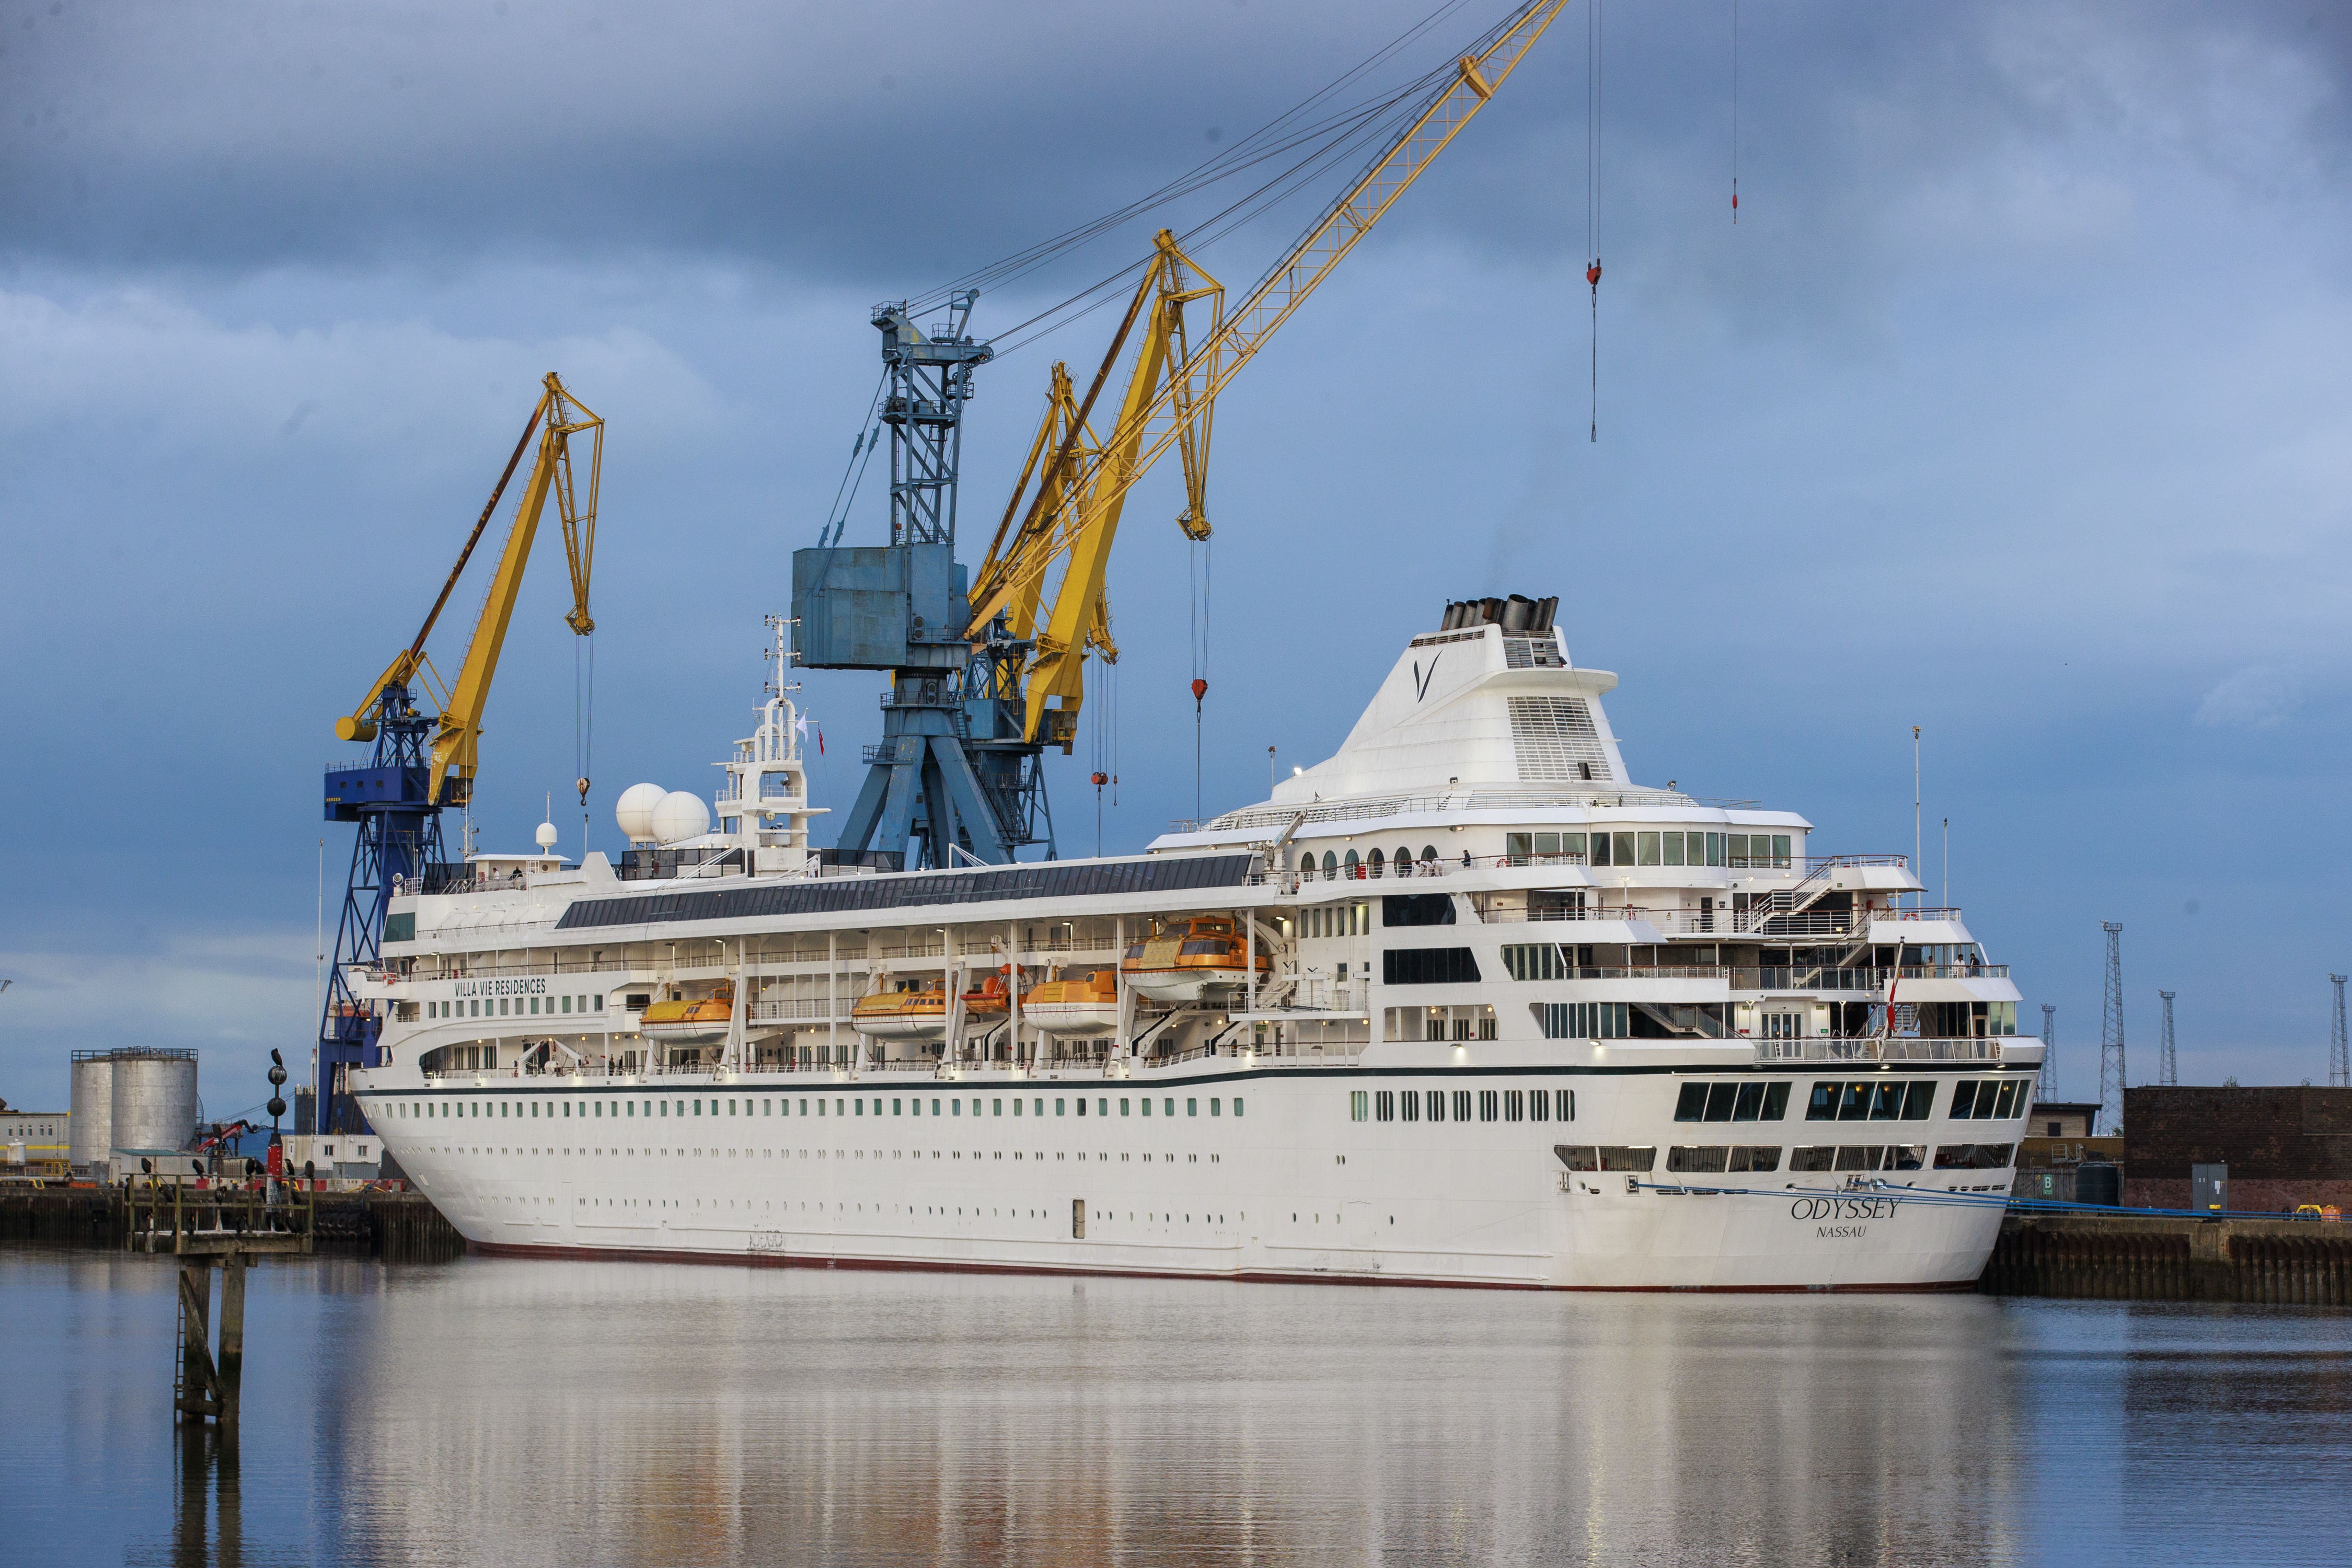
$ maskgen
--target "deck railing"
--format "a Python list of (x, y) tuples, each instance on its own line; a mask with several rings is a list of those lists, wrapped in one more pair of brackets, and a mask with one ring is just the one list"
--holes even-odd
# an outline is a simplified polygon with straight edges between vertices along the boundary
[(2001, 1062), (2006, 1047), (2040, 1047), (2041, 1041), (2024, 1036), (1948, 1038), (1908, 1038), (1895, 1037), (1844, 1038), (1819, 1037), (1754, 1040), (1755, 1058), (1759, 1066), (1843, 1063), (1950, 1062)]

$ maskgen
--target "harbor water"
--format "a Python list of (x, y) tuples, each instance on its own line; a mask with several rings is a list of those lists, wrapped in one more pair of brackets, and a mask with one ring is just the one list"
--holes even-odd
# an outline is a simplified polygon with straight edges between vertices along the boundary
[(1584, 1296), (477, 1259), (426, 1266), (316, 1258), (257, 1268), (248, 1301), (244, 1426), (234, 1446), (174, 1428), (169, 1410), (176, 1271), (167, 1258), (0, 1247), (1, 1539), (23, 1563), (2339, 1563), (2352, 1555), (2352, 1316), (2312, 1308), (2001, 1300), (1977, 1296)]

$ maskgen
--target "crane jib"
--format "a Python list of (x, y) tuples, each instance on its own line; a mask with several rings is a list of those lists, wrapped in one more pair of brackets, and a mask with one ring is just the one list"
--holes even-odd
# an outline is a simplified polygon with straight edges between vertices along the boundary
[[(1053, 429), (1060, 408), (1054, 405), (974, 587), (968, 636), (982, 637), (991, 620), (1008, 610), (1028, 622), (1057, 563), (1067, 562), (1056, 599), (1085, 598), (1087, 605), (1055, 605), (1029, 677), (1027, 736), (1034, 742), (1043, 735), (1045, 684), (1061, 700), (1060, 724), (1068, 729), (1082, 695), (1076, 658), (1085, 645), (1073, 629), (1100, 597), (1101, 560), (1126, 494), (1172, 445), (1184, 455), (1189, 504), (1180, 521), (1190, 538), (1205, 539), (1209, 526), (1202, 500), (1214, 398), (1493, 95), (1562, 9), (1567, 0), (1536, 0), (1497, 28), (1485, 47), (1462, 57), (1410, 125), (1340, 194), (1229, 315), (1222, 310), (1222, 286), (1215, 288), (1218, 319), (1197, 349), (1184, 343), (1181, 306), (1212, 292), (1170, 289), (1168, 275), (1191, 262), (1166, 230), (1086, 401), (1063, 431)], [(1161, 304), (1133, 372), (1128, 405), (1108, 437), (1089, 443), (1085, 420), (1144, 306), (1156, 291)], [(999, 556), (1048, 435), (1060, 436), (1026, 513)]]

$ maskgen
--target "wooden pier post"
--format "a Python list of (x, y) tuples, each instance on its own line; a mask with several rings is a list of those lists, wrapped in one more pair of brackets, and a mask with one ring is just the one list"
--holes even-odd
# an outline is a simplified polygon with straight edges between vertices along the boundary
[[(305, 1193), (281, 1202), (247, 1191), (240, 1196), (207, 1193), (192, 1205), (184, 1185), (175, 1183), (171, 1207), (164, 1210), (151, 1184), (143, 1205), (135, 1187), (126, 1205), (125, 1247), (129, 1250), (170, 1251), (181, 1259), (178, 1292), (180, 1342), (173, 1405), (181, 1416), (216, 1422), (225, 1437), (233, 1435), (239, 1418), (247, 1268), (258, 1256), (310, 1254), (314, 1249), (316, 1209)], [(212, 1270), (217, 1265), (222, 1276), (217, 1352), (212, 1345)]]
[(179, 1277), (179, 1371), (173, 1405), (179, 1413), (201, 1419), (216, 1412), (217, 1376), (209, 1348), (210, 1337), (208, 1322), (211, 1290), (210, 1259), (193, 1257), (183, 1261)]
[(217, 1419), (225, 1428), (233, 1428), (239, 1416), (245, 1311), (247, 1258), (243, 1253), (232, 1252), (223, 1257), (218, 1368), (220, 1394)]

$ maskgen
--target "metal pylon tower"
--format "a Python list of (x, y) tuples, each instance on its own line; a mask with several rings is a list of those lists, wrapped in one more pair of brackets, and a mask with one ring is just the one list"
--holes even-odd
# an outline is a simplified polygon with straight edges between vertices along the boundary
[(433, 721), (418, 710), (407, 686), (394, 682), (383, 688), (375, 715), (374, 752), (365, 761), (330, 767), (325, 774), (325, 820), (357, 823), (351, 868), (337, 923), (312, 1068), (316, 1133), (361, 1133), (369, 1128), (363, 1111), (346, 1089), (349, 1070), (382, 1065), (378, 1041), (382, 1022), (374, 1005), (357, 997), (349, 972), (379, 963), (390, 900), (397, 888), (429, 889), (444, 860), (439, 805), (427, 798)]
[(2111, 1134), (2121, 1130), (2124, 1092), (2127, 1083), (2124, 997), (2121, 974), (2120, 937), (2124, 926), (2116, 922), (2101, 922), (2107, 939), (2099, 1081), (2099, 1097), (2102, 1113)]
[(2042, 1036), (2044, 1052), (2037, 1083), (2036, 1098), (2039, 1102), (2056, 1099), (2054, 1018), (2056, 1008), (2053, 1004), (2042, 1004), (2043, 1018)]
[(2158, 993), (2161, 1002), (2161, 1019), (2159, 1050), (2159, 1085), (2177, 1086), (2178, 1080), (2175, 1042), (2173, 1002), (2177, 993), (2160, 989)]
[(2346, 1000), (2347, 975), (2331, 973), (2328, 977), (2333, 988), (2329, 1084), (2333, 1087), (2352, 1088), (2352, 1047), (2347, 1047)]

